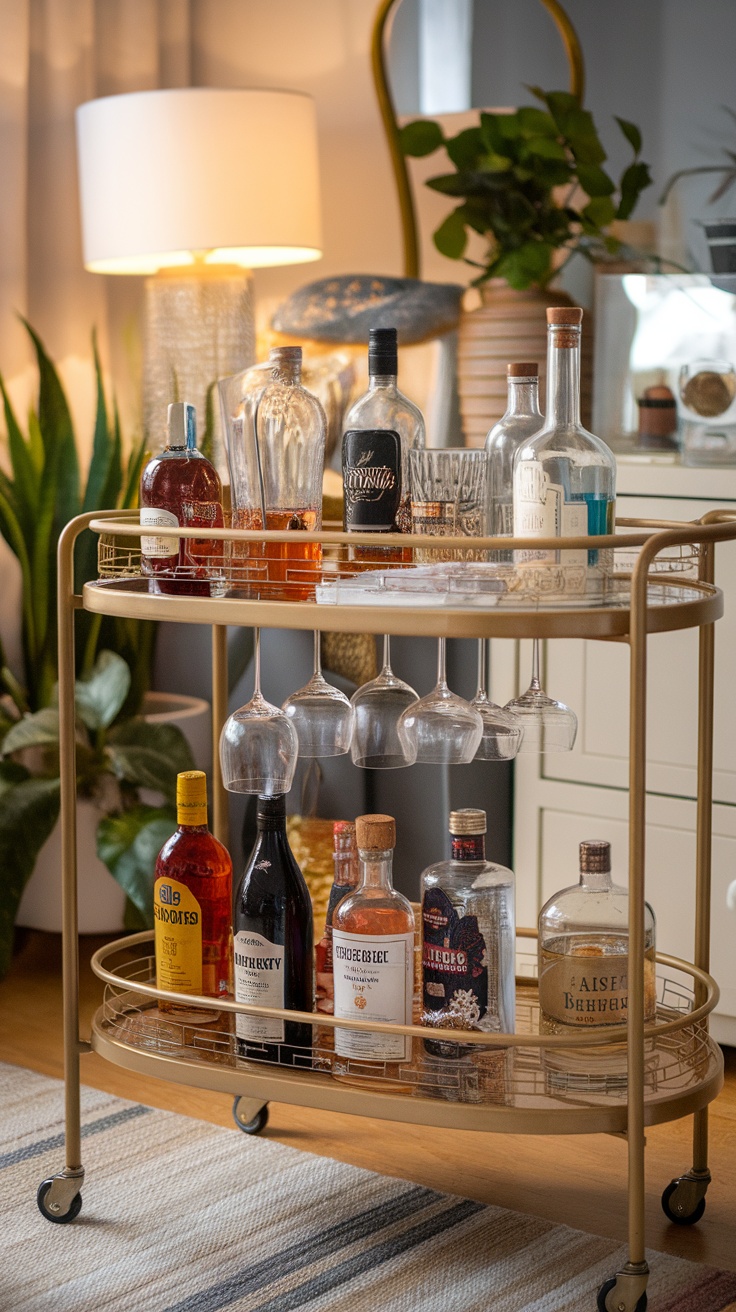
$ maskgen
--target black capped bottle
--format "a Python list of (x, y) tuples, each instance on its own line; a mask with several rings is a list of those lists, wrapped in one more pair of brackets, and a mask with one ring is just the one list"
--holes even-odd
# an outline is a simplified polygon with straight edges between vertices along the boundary
[[(246, 1004), (306, 1011), (314, 1010), (313, 925), (310, 896), (301, 871), (291, 851), (286, 832), (285, 796), (259, 796), (257, 806), (257, 840), (235, 895), (233, 920), (235, 1000)], [(236, 1017), (237, 1053), (242, 1057), (294, 1066), (311, 1067), (312, 1025), (238, 1013)]]

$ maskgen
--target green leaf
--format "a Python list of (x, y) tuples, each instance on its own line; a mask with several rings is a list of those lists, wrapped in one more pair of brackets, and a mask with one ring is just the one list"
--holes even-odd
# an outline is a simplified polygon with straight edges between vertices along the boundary
[(522, 290), (533, 285), (544, 285), (549, 279), (552, 273), (551, 262), (553, 248), (549, 244), (538, 242), (527, 242), (516, 250), (509, 252), (499, 263), (496, 270), (498, 275), (504, 277), (511, 287)]
[(102, 494), (108, 479), (113, 447), (110, 438), (106, 402), (95, 332), (92, 337), (97, 396), (96, 413), (92, 453), (82, 507), (83, 513), (105, 508), (112, 508)]
[(152, 724), (137, 716), (114, 726), (107, 736), (106, 752), (118, 777), (132, 784), (162, 793), (171, 803), (175, 802), (177, 773), (195, 768), (188, 741), (176, 726), (169, 724)]
[(450, 214), (438, 228), (433, 235), (434, 244), (440, 253), (451, 259), (461, 259), (468, 244), (463, 205)]
[(2, 393), (8, 438), (9, 451), (14, 480), (13, 487), (14, 497), (19, 519), (27, 546), (32, 542), (39, 490), (39, 477), (29, 448), (21, 432), (11, 405), (2, 376), (0, 376), (0, 389)]
[(32, 747), (56, 745), (59, 740), (59, 713), (57, 707), (48, 706), (34, 713), (27, 714), (10, 729), (4, 739), (2, 749), (3, 755), (7, 756), (17, 751)]
[(44, 446), (37, 414), (31, 406), (28, 416), (29, 449), (33, 463), (38, 475), (42, 473), (45, 459)]
[(6, 973), (11, 961), (15, 918), (24, 887), (33, 871), (38, 853), (56, 824), (59, 811), (59, 780), (29, 778), (19, 782), (13, 787), (8, 787), (0, 796), (0, 869), (2, 873), (0, 884), (0, 977)]
[(444, 139), (441, 126), (436, 122), (429, 120), (419, 119), (406, 124), (399, 132), (399, 144), (404, 155), (415, 157), (423, 157), (432, 153), (442, 145)]
[(648, 165), (642, 162), (635, 162), (628, 167), (622, 176), (620, 184), (620, 201), (616, 214), (617, 219), (627, 219), (633, 211), (641, 193), (652, 181)]
[(634, 124), (621, 118), (614, 116), (616, 121), (625, 137), (632, 147), (636, 156), (640, 153), (642, 146), (642, 140), (641, 133), (638, 127)]
[(110, 726), (118, 715), (126, 699), (130, 687), (131, 677), (128, 665), (117, 653), (104, 649), (99, 655), (95, 664), (88, 677), (76, 681), (75, 696), (77, 714), (88, 729), (95, 731)]
[(29, 711), (27, 695), (25, 691), (13, 673), (7, 666), (3, 665), (0, 671), (0, 681), (7, 691), (20, 714), (23, 715)]
[(447, 153), (452, 162), (458, 170), (473, 168), (480, 156), (486, 152), (486, 145), (480, 127), (472, 127), (463, 130), (455, 137), (445, 141)]
[(79, 512), (79, 469), (74, 431), (68, 404), (57, 371), (48, 356), (40, 339), (27, 321), (22, 320), (33, 342), (37, 357), (40, 379), (38, 416), (48, 464), (50, 455), (57, 470), (58, 488), (58, 498), (55, 521), (58, 533), (65, 524)]
[(103, 818), (97, 828), (97, 854), (143, 917), (146, 927), (153, 927), (153, 889), (156, 858), (164, 844), (177, 828), (174, 810), (167, 808), (160, 809), (139, 805), (125, 812)]
[(19, 783), (24, 781), (30, 777), (30, 772), (23, 766), (19, 763), (7, 760), (0, 760), (0, 796)]
[(610, 224), (616, 216), (616, 208), (610, 197), (601, 196), (591, 199), (581, 212), (582, 218), (597, 228), (603, 228)]
[(577, 173), (579, 184), (589, 197), (603, 197), (612, 195), (615, 190), (615, 184), (606, 172), (597, 165), (578, 164)]
[(504, 173), (510, 171), (512, 167), (512, 160), (507, 156), (491, 151), (480, 157), (478, 161), (479, 169), (486, 172), (495, 173)]
[(541, 158), (568, 161), (568, 154), (563, 144), (553, 137), (540, 135), (528, 138), (525, 143), (525, 150), (530, 154)]
[[(145, 435), (143, 435), (138, 443), (131, 451), (126, 469), (124, 492), (120, 504), (122, 509), (137, 508), (139, 491), (140, 479), (143, 467), (149, 457)], [(119, 418), (116, 407), (115, 417), (116, 427), (119, 433)]]
[(525, 135), (534, 136), (542, 135), (556, 137), (558, 130), (551, 115), (542, 110), (532, 106), (524, 106), (519, 109), (517, 115), (520, 126)]

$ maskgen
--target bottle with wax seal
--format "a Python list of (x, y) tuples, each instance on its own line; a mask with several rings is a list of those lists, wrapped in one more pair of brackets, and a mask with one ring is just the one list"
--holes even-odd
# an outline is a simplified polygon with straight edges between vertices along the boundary
[[(548, 343), (546, 416), (542, 428), (518, 447), (514, 460), (513, 485), (514, 536), (532, 538), (596, 536), (614, 533), (616, 466), (614, 454), (602, 440), (583, 428), (580, 422), (580, 345), (583, 311), (575, 307), (554, 307), (547, 309)], [(612, 550), (524, 550), (515, 552), (516, 565), (548, 563), (558, 566), (555, 574), (560, 591), (595, 593), (603, 588), (613, 568)]]
[[(423, 1024), (452, 1029), (513, 1033), (515, 1022), (515, 947), (514, 878), (512, 870), (485, 859), (486, 812), (468, 808), (450, 812), (451, 859), (432, 865), (422, 874), (422, 916)], [(425, 1050), (432, 1056), (451, 1058), (465, 1057), (475, 1050), (473, 1046), (426, 1039)]]
[[(543, 417), (539, 408), (538, 362), (515, 362), (507, 365), (507, 380), (508, 402), (504, 415), (489, 431), (485, 443), (489, 464), (488, 472), (490, 507), (488, 532), (492, 536), (511, 536), (513, 532), (513, 467), (514, 455), (521, 444), (540, 430), (543, 424)], [(511, 552), (498, 553), (497, 559), (511, 561)]]
[[(224, 524), (221, 481), (215, 467), (196, 447), (196, 414), (194, 406), (184, 401), (168, 405), (167, 424), (168, 436), (164, 452), (150, 459), (142, 472), (139, 491), (141, 525), (151, 530), (159, 526), (173, 527), (222, 528)], [(225, 590), (224, 567), (224, 543), (216, 539), (164, 537), (149, 531), (141, 536), (141, 569), (152, 581), (151, 585), (157, 592), (190, 595), (223, 595)]]
[[(156, 860), (154, 891), (154, 924), (156, 971), (156, 986), (166, 991), (210, 997), (223, 997), (231, 993), (232, 960), (231, 935), (232, 892), (232, 864), (229, 854), (208, 829), (206, 777), (202, 771), (187, 771), (177, 775), (177, 829), (164, 845)], [(222, 1013), (161, 1001), (158, 1010), (176, 1020), (203, 1024), (216, 1020)]]
[[(396, 834), (394, 818), (384, 815), (365, 815), (356, 819), (356, 836), (360, 865), (360, 881), (356, 889), (341, 900), (333, 914), (334, 1017), (408, 1025), (412, 1023), (414, 960), (414, 914), (410, 902), (392, 886), (392, 860)], [(336, 1027), (333, 1074), (346, 1080), (369, 1081), (373, 1087), (397, 1088), (402, 1068), (411, 1059), (411, 1037)]]
[[(292, 853), (286, 833), (285, 795), (258, 797), (256, 818), (257, 839), (234, 898), (233, 926), (235, 1000), (250, 1005), (311, 1012), (314, 1008), (313, 924), (311, 900), (303, 875)], [(307, 1023), (242, 1013), (236, 1016), (237, 1051), (240, 1057), (292, 1066), (311, 1067), (312, 1026)]]

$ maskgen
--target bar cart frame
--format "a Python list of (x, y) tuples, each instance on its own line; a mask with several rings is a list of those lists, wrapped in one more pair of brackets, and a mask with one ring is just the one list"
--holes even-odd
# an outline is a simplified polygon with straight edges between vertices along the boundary
[[(109, 1060), (139, 1072), (234, 1093), (236, 1124), (251, 1133), (264, 1127), (269, 1099), (391, 1119), (517, 1133), (625, 1132), (628, 1145), (628, 1261), (598, 1291), (598, 1312), (642, 1312), (646, 1305), (644, 1132), (645, 1124), (694, 1114), (692, 1167), (667, 1185), (661, 1202), (670, 1221), (692, 1225), (703, 1213), (708, 1182), (708, 1106), (722, 1087), (722, 1057), (711, 1042), (708, 1073), (697, 1086), (652, 1112), (645, 1099), (644, 950), (647, 634), (695, 627), (699, 628), (695, 935), (693, 964), (659, 958), (694, 979), (694, 1009), (687, 1020), (707, 1034), (707, 1015), (718, 1003), (718, 987), (709, 975), (714, 649), (714, 624), (723, 612), (723, 597), (714, 584), (714, 552), (718, 542), (736, 540), (736, 516), (717, 511), (694, 523), (619, 521), (616, 537), (513, 541), (514, 547), (561, 549), (623, 547), (637, 550), (628, 605), (529, 609), (326, 606), (310, 602), (156, 595), (115, 580), (85, 585), (81, 597), (74, 589), (74, 546), (86, 529), (125, 542), (142, 534), (137, 515), (100, 512), (77, 517), (62, 531), (58, 552), (58, 596), (66, 1166), (38, 1189), (38, 1206), (47, 1219), (61, 1224), (75, 1219), (81, 1208), (80, 1056), (94, 1049)], [(104, 614), (212, 625), (213, 831), (227, 841), (227, 798), (219, 772), (218, 742), (227, 713), (227, 625), (425, 636), (542, 638), (577, 637), (628, 642), (630, 648), (629, 919), (630, 998), (628, 1025), (611, 1036), (626, 1039), (628, 1067), (627, 1099), (617, 1109), (577, 1106), (568, 1112), (442, 1103), (344, 1087), (319, 1072), (298, 1072), (251, 1063), (252, 1070), (181, 1061), (126, 1045), (110, 1035), (99, 1009), (90, 1040), (80, 1037), (76, 845), (75, 664), (74, 614), (80, 608)], [(699, 546), (698, 579), (672, 604), (649, 606), (652, 564), (660, 552), (689, 545)], [(572, 1046), (567, 1036), (503, 1036), (466, 1033), (462, 1039), (489, 1047)], [(93, 967), (99, 977), (118, 988), (124, 980), (104, 963), (115, 951), (152, 939), (148, 932), (109, 945), (94, 956)], [(202, 998), (196, 1002), (207, 1008), (313, 1021), (313, 1016)], [(300, 541), (336, 546), (375, 544), (371, 534), (299, 533)], [(209, 540), (284, 540), (284, 533), (211, 528)], [(320, 1026), (362, 1028), (426, 1036), (426, 1029), (342, 1021), (320, 1014)], [(428, 538), (384, 536), (386, 545), (427, 547)], [(136, 992), (175, 1001), (181, 996), (136, 983)], [(200, 530), (158, 527), (160, 536), (196, 537)], [(508, 550), (509, 539), (476, 539), (473, 546)], [(442, 548), (467, 547), (467, 539), (446, 538)], [(573, 1046), (595, 1043), (595, 1036), (583, 1033)], [(432, 1037), (456, 1039), (456, 1031), (437, 1030)], [(679, 1021), (658, 1025), (659, 1032), (682, 1026)]]

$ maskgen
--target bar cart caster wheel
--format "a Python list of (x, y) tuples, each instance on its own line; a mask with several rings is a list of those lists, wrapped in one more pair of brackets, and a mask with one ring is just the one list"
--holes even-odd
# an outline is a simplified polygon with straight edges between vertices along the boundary
[(54, 1183), (54, 1178), (43, 1180), (37, 1191), (37, 1204), (41, 1213), (48, 1221), (59, 1224), (66, 1224), (76, 1219), (82, 1209), (82, 1196), (80, 1192), (76, 1193), (72, 1199), (66, 1211), (61, 1213), (59, 1209), (63, 1204), (46, 1201)]
[[(600, 1287), (597, 1297), (597, 1312), (611, 1312), (606, 1304), (606, 1297), (615, 1287), (617, 1283), (617, 1277), (615, 1276), (608, 1280)], [(647, 1304), (647, 1295), (645, 1291), (637, 1302), (634, 1312), (646, 1312)], [(615, 1305), (612, 1312), (617, 1312)], [(626, 1307), (622, 1303), (621, 1307)]]
[(241, 1103), (245, 1104), (242, 1110), (247, 1115), (248, 1105), (252, 1100), (235, 1097), (232, 1112), (236, 1126), (243, 1132), (250, 1135), (257, 1135), (261, 1133), (268, 1123), (269, 1118), (268, 1103), (264, 1104), (251, 1119), (247, 1120), (242, 1119), (241, 1108)]
[[(706, 1204), (704, 1189), (708, 1182), (702, 1184), (684, 1177), (673, 1181), (664, 1189), (661, 1200), (663, 1210), (669, 1221), (677, 1225), (688, 1226), (696, 1224), (703, 1216)], [(699, 1186), (704, 1190), (699, 1198), (695, 1193)]]

